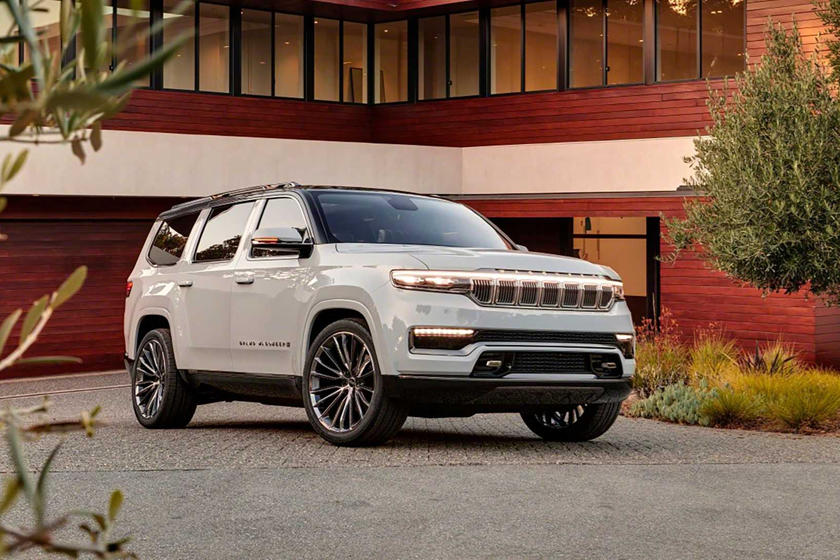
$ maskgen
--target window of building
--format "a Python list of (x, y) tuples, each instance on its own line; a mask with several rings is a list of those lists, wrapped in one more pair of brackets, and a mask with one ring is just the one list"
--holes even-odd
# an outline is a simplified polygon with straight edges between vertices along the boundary
[(737, 73), (744, 70), (744, 54), (745, 4), (743, 0), (702, 0), (702, 77), (713, 77), (732, 76)]
[(343, 101), (349, 103), (367, 103), (367, 25), (361, 23), (343, 22), (343, 58), (342, 65)]
[(586, 87), (644, 82), (644, 37), (643, 21), (644, 9), (642, 0), (571, 0), (569, 17), (570, 25), (569, 57), (570, 87)]
[(162, 222), (159, 228), (148, 254), (149, 261), (154, 265), (163, 266), (173, 265), (180, 260), (189, 235), (197, 218), (198, 214), (190, 214)]
[(558, 30), (556, 1), (551, 0), (525, 4), (525, 91), (535, 91), (555, 89), (557, 85), (558, 54), (557, 50)]
[[(118, 64), (123, 61), (130, 66), (148, 57), (150, 53), (150, 47), (148, 35), (150, 23), (149, 2), (145, 0), (138, 2), (130, 0), (116, 0), (115, 20), (116, 50), (116, 60)], [(149, 87), (149, 76), (145, 76), (136, 82), (139, 87)]]
[(490, 92), (493, 94), (519, 92), (522, 88), (522, 5), (517, 5), (493, 8), (490, 13)]
[(451, 14), (449, 21), (450, 25), (449, 38), (450, 47), (449, 58), (450, 65), (449, 92), (449, 97), (457, 97), (478, 95), (480, 91), (479, 85), (480, 63), (480, 38), (479, 11)]
[(303, 16), (277, 13), (274, 17), (274, 23), (275, 49), (274, 92), (276, 96), (285, 97), (300, 98), (304, 97), (303, 52), (303, 37), (304, 33)]
[(230, 7), (221, 5), (204, 3), (199, 3), (198, 43), (199, 55), (199, 87), (200, 91), (217, 92), (230, 92), (229, 70), (230, 66)]
[(243, 9), (241, 13), (241, 92), (245, 94), (269, 96), (272, 92), (271, 66), (272, 48), (271, 42), (272, 38), (272, 16), (271, 12), (257, 10)]
[[(163, 87), (169, 89), (195, 90), (195, 41), (186, 41), (175, 55), (168, 60), (163, 70)], [(174, 13), (175, 9), (181, 4), (180, 0), (163, 0), (163, 18), (167, 23), (163, 30), (163, 38), (164, 44), (169, 43), (186, 33), (193, 34), (195, 25), (195, 5), (191, 5), (183, 13)]]
[[(61, 53), (63, 42), (61, 35), (60, 17), (61, 7), (61, 0), (45, 0), (37, 4), (39, 10), (30, 10), (29, 17), (32, 26), (41, 41), (45, 42), (48, 52), (53, 55), (57, 55)], [(27, 46), (24, 50), (25, 60), (28, 60), (28, 53), (29, 49)]]
[(446, 98), (446, 71), (447, 47), (446, 32), (447, 20), (446, 16), (429, 17), (418, 19), (418, 100), (434, 99)]
[(340, 21), (319, 17), (314, 19), (314, 99), (326, 101), (340, 101), (340, 70), (341, 66), (340, 53), (341, 46), (340, 35)]
[(213, 208), (203, 228), (193, 260), (197, 262), (202, 261), (208, 261), (231, 260), (235, 255), (238, 247), (248, 218), (254, 203), (248, 202), (233, 205)]
[(408, 100), (408, 26), (406, 20), (375, 24), (375, 103), (403, 102)]
[(697, 5), (696, 1), (677, 2), (673, 0), (658, 0), (656, 4), (657, 18), (656, 32), (657, 42), (657, 80), (664, 81), (697, 78), (699, 74), (697, 64), (698, 41), (697, 26), (698, 28)]

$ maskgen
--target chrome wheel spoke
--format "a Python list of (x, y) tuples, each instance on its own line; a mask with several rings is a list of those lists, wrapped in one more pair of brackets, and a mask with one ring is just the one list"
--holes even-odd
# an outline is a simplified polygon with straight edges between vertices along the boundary
[(578, 405), (558, 410), (537, 413), (533, 415), (539, 422), (547, 427), (555, 429), (564, 429), (578, 422), (583, 416), (586, 409), (586, 405)]
[(161, 407), (164, 395), (164, 386), (166, 362), (163, 345), (157, 340), (152, 339), (139, 351), (134, 374), (134, 388), (133, 393), (135, 405), (138, 412), (142, 417), (148, 419), (152, 418), (157, 414)]
[(325, 340), (317, 350), (309, 371), (308, 387), (310, 402), (321, 425), (329, 431), (342, 433), (353, 430), (364, 420), (369, 410), (375, 390), (375, 382), (373, 356), (366, 342), (356, 334), (345, 330), (334, 334)]

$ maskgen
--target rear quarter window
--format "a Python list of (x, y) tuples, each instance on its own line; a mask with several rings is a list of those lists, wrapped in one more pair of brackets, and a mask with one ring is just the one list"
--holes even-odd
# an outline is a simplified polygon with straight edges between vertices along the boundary
[(163, 266), (173, 265), (179, 261), (182, 255), (190, 232), (199, 214), (195, 213), (161, 222), (154, 240), (148, 254), (149, 261), (154, 265)]

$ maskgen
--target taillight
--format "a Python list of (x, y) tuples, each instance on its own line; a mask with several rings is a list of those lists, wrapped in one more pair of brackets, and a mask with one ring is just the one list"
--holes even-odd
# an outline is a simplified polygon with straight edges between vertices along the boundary
[(130, 295), (133, 287), (133, 281), (127, 281), (126, 284), (126, 290), (125, 295), (127, 299)]

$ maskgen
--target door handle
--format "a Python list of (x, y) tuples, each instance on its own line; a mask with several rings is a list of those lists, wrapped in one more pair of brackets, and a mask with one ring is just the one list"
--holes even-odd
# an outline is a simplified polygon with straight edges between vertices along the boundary
[(237, 284), (241, 284), (245, 285), (249, 284), (253, 284), (255, 280), (254, 272), (236, 272), (234, 275), (234, 279)]
[(179, 287), (190, 287), (194, 284), (192, 280), (181, 280), (177, 282), (177, 283)]

